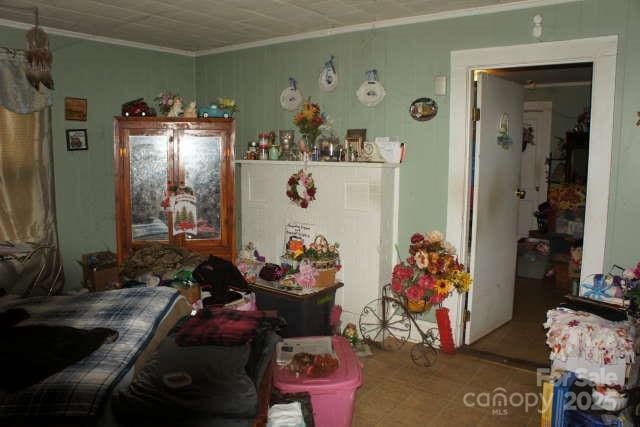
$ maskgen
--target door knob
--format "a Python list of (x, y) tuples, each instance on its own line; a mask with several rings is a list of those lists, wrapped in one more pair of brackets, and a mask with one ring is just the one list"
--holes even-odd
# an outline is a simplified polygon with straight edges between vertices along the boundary
[(520, 199), (524, 199), (526, 195), (526, 191), (519, 188), (515, 191), (516, 198), (517, 196)]

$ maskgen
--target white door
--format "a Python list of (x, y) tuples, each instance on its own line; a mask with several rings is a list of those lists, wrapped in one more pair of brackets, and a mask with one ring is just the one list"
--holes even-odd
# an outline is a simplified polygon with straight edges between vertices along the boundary
[(533, 137), (533, 145), (527, 144), (522, 154), (520, 181), (520, 187), (525, 193), (524, 198), (520, 200), (518, 210), (518, 238), (528, 237), (530, 230), (537, 229), (537, 221), (534, 214), (539, 204), (547, 200), (547, 173), (548, 168), (547, 159), (550, 155), (552, 102), (524, 102), (523, 128), (531, 128)]
[[(480, 118), (476, 130), (473, 215), (470, 266), (474, 282), (469, 297), (468, 308), (471, 312), (465, 342), (470, 344), (512, 319), (516, 260), (517, 240), (518, 199), (516, 193), (519, 184), (522, 143), (522, 124), (524, 89), (521, 85), (483, 73), (478, 76), (477, 104), (480, 110)], [(509, 133), (513, 143), (507, 150), (497, 142), (501, 118), (507, 118)]]

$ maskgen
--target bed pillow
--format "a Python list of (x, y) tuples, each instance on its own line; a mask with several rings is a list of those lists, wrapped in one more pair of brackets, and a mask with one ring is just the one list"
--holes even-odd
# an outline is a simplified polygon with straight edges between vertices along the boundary
[(206, 308), (198, 311), (196, 315), (187, 320), (182, 326), (176, 337), (176, 342), (182, 346), (216, 345), (233, 346), (246, 343), (256, 336), (258, 330), (266, 316), (263, 311), (242, 311), (230, 309), (214, 309)]
[(204, 346), (182, 347), (176, 344), (172, 335), (163, 341), (151, 358), (135, 378), (127, 390), (116, 395), (113, 402), (114, 410), (118, 417), (129, 422), (134, 418), (144, 419), (155, 418), (165, 421), (172, 418), (183, 419), (186, 414), (196, 417), (201, 416), (252, 417), (256, 414), (258, 397), (255, 385), (244, 370), (250, 354), (250, 344), (235, 346)]

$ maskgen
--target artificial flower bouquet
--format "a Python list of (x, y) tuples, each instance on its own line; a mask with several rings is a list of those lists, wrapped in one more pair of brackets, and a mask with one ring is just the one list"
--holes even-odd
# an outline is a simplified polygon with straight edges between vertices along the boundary
[(454, 289), (461, 293), (469, 291), (472, 281), (469, 273), (465, 271), (464, 265), (458, 262), (455, 248), (445, 240), (443, 234), (438, 231), (432, 231), (426, 234), (416, 233), (411, 236), (409, 250), (409, 257), (395, 266), (392, 273), (391, 290), (399, 297), (406, 299), (411, 311), (424, 311), (426, 307), (425, 303), (432, 305), (439, 305), (452, 293)]
[(239, 109), (237, 105), (235, 100), (231, 98), (225, 98), (221, 97), (217, 99), (218, 107), (219, 108), (228, 111), (229, 113), (233, 113), (239, 111)]
[(325, 123), (325, 117), (323, 113), (321, 113), (319, 105), (311, 102), (310, 98), (303, 102), (301, 108), (295, 116), (293, 122), (298, 128), (301, 134), (307, 137), (309, 144), (313, 144), (319, 132), (319, 127)]
[(556, 210), (569, 210), (574, 211), (585, 206), (586, 202), (586, 189), (584, 185), (576, 184), (557, 184), (550, 187), (548, 194), (548, 200), (551, 206)]
[(177, 99), (181, 99), (180, 94), (174, 93), (167, 91), (165, 91), (158, 94), (154, 99), (154, 100), (158, 106), (158, 109), (163, 116), (167, 115), (173, 106)]

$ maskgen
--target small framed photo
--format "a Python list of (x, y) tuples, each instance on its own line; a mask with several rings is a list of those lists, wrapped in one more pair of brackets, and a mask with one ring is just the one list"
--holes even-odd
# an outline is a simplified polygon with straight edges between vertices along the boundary
[(366, 138), (367, 130), (365, 129), (348, 129), (347, 132), (346, 137), (347, 139), (352, 138), (360, 138), (363, 143), (367, 140)]
[(88, 146), (87, 129), (67, 129), (66, 132), (67, 146), (67, 150), (70, 151), (88, 150)]
[(349, 147), (349, 150), (353, 153), (355, 153), (355, 157), (359, 160), (362, 156), (363, 145), (364, 141), (359, 137), (347, 137), (345, 140)]
[(69, 97), (65, 97), (65, 120), (78, 121), (87, 121), (87, 99)]

